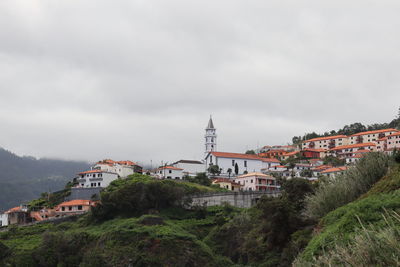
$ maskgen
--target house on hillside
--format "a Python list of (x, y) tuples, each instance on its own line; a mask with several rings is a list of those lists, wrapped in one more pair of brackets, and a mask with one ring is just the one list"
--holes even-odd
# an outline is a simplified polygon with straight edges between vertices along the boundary
[(6, 213), (2, 214), (0, 214), (0, 227), (8, 226), (9, 225), (8, 214)]
[(320, 174), (326, 176), (330, 178), (336, 178), (337, 175), (341, 174), (347, 170), (348, 168), (345, 166), (341, 166), (343, 167), (336, 167), (330, 168), (320, 172)]
[(183, 169), (172, 166), (165, 166), (158, 168), (155, 172), (155, 177), (159, 179), (172, 179), (179, 180), (183, 179)]
[(263, 158), (261, 159), (262, 163), (262, 169), (268, 169), (272, 167), (281, 165), (281, 164), (280, 160), (279, 160), (275, 158)]
[(300, 152), (302, 156), (303, 157), (307, 159), (320, 159), (325, 157), (326, 155), (327, 149), (315, 149), (307, 148), (305, 149), (304, 149)]
[(61, 217), (75, 215), (83, 214), (89, 211), (91, 207), (96, 205), (96, 202), (88, 200), (73, 200), (65, 202), (64, 202), (58, 205), (55, 210), (56, 214), (56, 216)]
[(183, 170), (183, 175), (194, 176), (195, 176), (199, 173), (203, 173), (206, 172), (205, 166), (204, 162), (193, 160), (180, 160), (172, 164), (172, 166)]
[(257, 172), (253, 172), (255, 173), (251, 173), (239, 176), (234, 179), (236, 183), (242, 185), (242, 189), (245, 191), (275, 191), (279, 189), (279, 187), (276, 182), (276, 178), (272, 176)]
[(18, 224), (25, 224), (32, 221), (29, 215), (27, 206), (26, 205), (22, 205), (17, 207), (12, 208), (5, 212), (5, 214), (7, 214), (8, 219), (8, 223), (9, 225)]
[(391, 129), (386, 129), (370, 131), (362, 132), (354, 134), (350, 136), (349, 137), (349, 145), (364, 143), (376, 142), (377, 141), (382, 138), (392, 135), (392, 134), (400, 132), (399, 130), (393, 129), (389, 128)]
[(78, 183), (77, 187), (84, 188), (102, 187), (103, 188), (108, 186), (111, 182), (115, 180), (119, 177), (117, 173), (110, 172), (101, 170), (89, 170), (91, 171), (87, 171), (79, 173), (77, 178), (76, 179), (77, 183)]
[(217, 185), (223, 188), (233, 191), (239, 191), (242, 189), (242, 185), (239, 185), (241, 184), (235, 182), (233, 179), (225, 178), (217, 178), (212, 181), (213, 186), (214, 185)]
[(106, 159), (96, 163), (92, 168), (92, 170), (100, 170), (111, 173), (116, 173), (119, 177), (124, 178), (135, 173), (142, 173), (142, 167), (137, 164), (134, 162), (128, 160), (122, 161), (115, 161), (110, 159)]
[(397, 132), (392, 134), (388, 136), (387, 137), (387, 150), (389, 151), (393, 151), (395, 149), (400, 150), (400, 132)]
[(328, 136), (315, 138), (304, 141), (303, 141), (301, 146), (302, 150), (309, 149), (330, 149), (339, 146), (347, 145), (349, 141), (348, 142), (348, 137), (345, 135), (337, 135), (335, 136)]
[(376, 144), (371, 142), (369, 143), (362, 143), (336, 147), (328, 151), (328, 155), (336, 156), (337, 157), (343, 159), (347, 158), (352, 156), (354, 152), (365, 150), (368, 150), (369, 152), (374, 151), (376, 151)]
[[(208, 170), (211, 165), (217, 165), (220, 169), (220, 176), (228, 177), (237, 175), (236, 174), (235, 170), (237, 170), (237, 174), (239, 175), (251, 172), (260, 172), (263, 167), (263, 163), (262, 158), (256, 155), (250, 154), (231, 153), (225, 152), (209, 152), (205, 159), (206, 163), (206, 169)], [(228, 173), (231, 171), (231, 174)]]

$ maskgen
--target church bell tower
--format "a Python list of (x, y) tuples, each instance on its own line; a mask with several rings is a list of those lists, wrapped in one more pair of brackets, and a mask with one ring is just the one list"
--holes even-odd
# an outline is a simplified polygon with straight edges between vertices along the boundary
[(217, 140), (216, 130), (213, 123), (213, 122), (211, 115), (206, 129), (204, 130), (206, 131), (205, 136), (205, 156), (207, 156), (209, 152), (216, 151), (217, 151), (217, 147), (216, 138)]

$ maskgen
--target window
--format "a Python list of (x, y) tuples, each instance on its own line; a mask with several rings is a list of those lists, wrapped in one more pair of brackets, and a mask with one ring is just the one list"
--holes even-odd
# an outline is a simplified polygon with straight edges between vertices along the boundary
[(98, 184), (99, 188), (101, 185), (100, 181)]
[(232, 166), (235, 166), (235, 160), (232, 160)]
[(78, 210), (82, 210), (82, 205), (79, 205), (78, 208)]
[(253, 183), (253, 180), (251, 178), (251, 183)]
[(245, 159), (244, 163), (244, 167), (247, 167), (247, 161)]
[(69, 206), (68, 209), (70, 211), (72, 211), (72, 206)]
[(172, 172), (172, 170), (169, 170), (170, 175)]
[(210, 156), (210, 163), (212, 163), (212, 156)]
[(62, 207), (61, 210), (64, 211), (65, 211), (65, 207)]

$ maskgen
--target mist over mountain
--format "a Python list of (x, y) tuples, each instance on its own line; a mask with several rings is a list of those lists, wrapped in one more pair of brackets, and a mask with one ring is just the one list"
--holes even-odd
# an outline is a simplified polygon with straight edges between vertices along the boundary
[(0, 147), (0, 211), (16, 206), (23, 202), (29, 201), (40, 196), (40, 193), (48, 191), (56, 191), (64, 188), (66, 182), (72, 179), (77, 172), (88, 169), (90, 165), (89, 163), (80, 161), (72, 161), (53, 159), (37, 159), (33, 157), (25, 156), (21, 157)]

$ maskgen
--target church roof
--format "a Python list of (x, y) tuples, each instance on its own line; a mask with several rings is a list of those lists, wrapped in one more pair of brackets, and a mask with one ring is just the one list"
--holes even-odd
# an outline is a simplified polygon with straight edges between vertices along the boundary
[(211, 116), (210, 117), (208, 124), (207, 129), (215, 129), (214, 126)]

